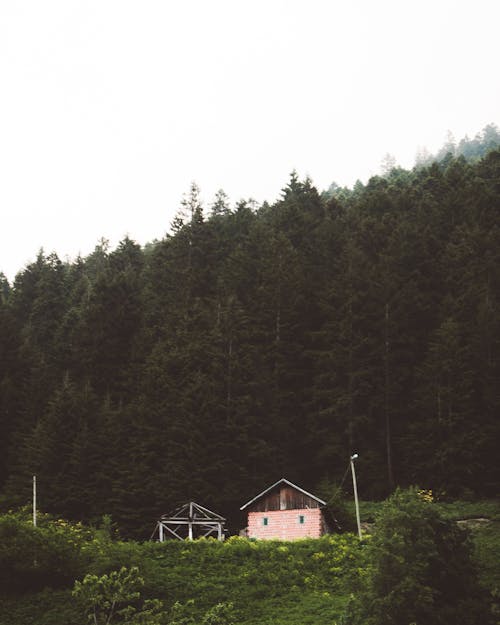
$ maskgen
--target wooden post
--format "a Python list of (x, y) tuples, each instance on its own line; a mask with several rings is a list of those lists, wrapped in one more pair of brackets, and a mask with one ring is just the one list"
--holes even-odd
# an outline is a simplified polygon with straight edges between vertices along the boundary
[(189, 523), (188, 528), (189, 540), (193, 540), (193, 522), (192, 524), (193, 518), (193, 506), (192, 502), (190, 502), (189, 507)]
[(164, 541), (164, 532), (163, 525), (160, 520), (159, 525), (159, 541), (162, 542)]
[[(36, 498), (37, 500), (36, 493), (36, 475), (33, 475), (33, 525), (36, 529), (37, 523), (37, 503)], [(33, 564), (36, 569), (37, 566), (37, 552), (36, 547), (35, 545), (34, 551), (34, 555)]]

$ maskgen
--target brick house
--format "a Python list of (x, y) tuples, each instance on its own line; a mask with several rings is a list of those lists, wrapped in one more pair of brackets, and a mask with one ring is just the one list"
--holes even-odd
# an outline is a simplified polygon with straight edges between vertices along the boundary
[(239, 510), (247, 510), (248, 516), (246, 534), (249, 538), (290, 540), (311, 537), (317, 538), (330, 531), (335, 522), (326, 508), (326, 502), (287, 480), (282, 478), (242, 506)]

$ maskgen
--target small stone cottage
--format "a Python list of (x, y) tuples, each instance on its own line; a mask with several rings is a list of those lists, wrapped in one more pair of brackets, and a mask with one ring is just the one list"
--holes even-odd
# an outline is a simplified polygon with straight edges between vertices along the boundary
[(273, 484), (242, 506), (239, 510), (247, 510), (248, 516), (246, 534), (249, 538), (290, 540), (309, 537), (317, 538), (330, 531), (334, 524), (334, 520), (326, 509), (326, 502), (283, 478), (277, 482)]

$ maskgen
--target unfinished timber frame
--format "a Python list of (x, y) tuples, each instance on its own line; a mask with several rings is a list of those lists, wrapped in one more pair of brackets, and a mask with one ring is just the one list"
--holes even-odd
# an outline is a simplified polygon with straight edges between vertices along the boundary
[(153, 537), (158, 533), (158, 538), (161, 543), (168, 537), (173, 537), (180, 540), (192, 540), (196, 538), (212, 536), (216, 536), (219, 541), (224, 540), (224, 527), (226, 519), (221, 516), (194, 502), (189, 502), (167, 515), (163, 515), (157, 523)]

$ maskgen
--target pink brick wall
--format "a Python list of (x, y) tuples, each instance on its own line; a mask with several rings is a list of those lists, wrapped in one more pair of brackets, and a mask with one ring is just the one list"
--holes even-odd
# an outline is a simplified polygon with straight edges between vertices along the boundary
[[(312, 537), (317, 538), (323, 534), (323, 523), (321, 510), (317, 508), (315, 509), (306, 509), (284, 510), (261, 512), (249, 512), (248, 517), (248, 536), (260, 539), (272, 539), (291, 540), (301, 538)], [(300, 515), (304, 517), (304, 523), (300, 525), (299, 520)], [(267, 525), (264, 525), (263, 518), (268, 518)]]

